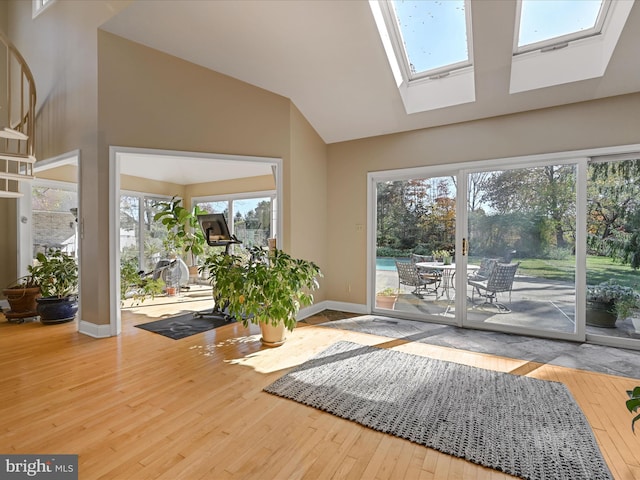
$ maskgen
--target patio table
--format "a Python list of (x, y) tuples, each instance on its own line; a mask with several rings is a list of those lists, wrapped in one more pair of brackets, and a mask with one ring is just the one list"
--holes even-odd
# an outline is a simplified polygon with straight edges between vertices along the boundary
[[(451, 300), (450, 290), (455, 290), (455, 285), (454, 280), (456, 269), (455, 263), (449, 264), (445, 264), (441, 262), (417, 262), (416, 265), (419, 269), (428, 269), (442, 271), (442, 276), (441, 285), (445, 293), (447, 300)], [(467, 269), (468, 272), (478, 270), (481, 266), (468, 264)]]

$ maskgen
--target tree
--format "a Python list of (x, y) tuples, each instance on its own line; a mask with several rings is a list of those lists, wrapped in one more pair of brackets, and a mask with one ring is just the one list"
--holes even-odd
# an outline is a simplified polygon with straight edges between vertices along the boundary
[(635, 269), (640, 268), (640, 214), (639, 210), (640, 186), (640, 159), (612, 162), (592, 163), (589, 167), (590, 179), (588, 193), (588, 210), (587, 225), (590, 247), (592, 252), (602, 255), (607, 255), (613, 258), (629, 264)]

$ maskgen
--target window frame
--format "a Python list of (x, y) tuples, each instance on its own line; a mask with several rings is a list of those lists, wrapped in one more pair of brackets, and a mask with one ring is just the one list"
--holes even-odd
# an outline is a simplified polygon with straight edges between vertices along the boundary
[(543, 52), (555, 50), (568, 46), (569, 43), (595, 36), (602, 34), (606, 19), (611, 7), (611, 0), (602, 0), (601, 6), (594, 27), (559, 36), (554, 37), (520, 46), (519, 43), (520, 29), (522, 18), (522, 8), (523, 0), (517, 0), (516, 5), (516, 13), (514, 33), (514, 39), (513, 54), (518, 55), (539, 50)]

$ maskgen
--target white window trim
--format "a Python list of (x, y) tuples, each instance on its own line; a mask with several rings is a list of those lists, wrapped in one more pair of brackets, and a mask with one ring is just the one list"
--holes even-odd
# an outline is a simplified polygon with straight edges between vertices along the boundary
[[(541, 51), (537, 50), (513, 55), (509, 90), (511, 94), (604, 76), (607, 67), (633, 5), (633, 1), (625, 0), (620, 0), (611, 4), (605, 19), (601, 34), (568, 42), (564, 48)], [(517, 44), (518, 29), (515, 33), (515, 43)]]
[(231, 233), (235, 233), (234, 219), (235, 213), (233, 209), (233, 201), (240, 200), (246, 200), (260, 198), (271, 198), (271, 229), (270, 234), (272, 238), (278, 238), (277, 233), (277, 190), (267, 190), (267, 191), (243, 192), (241, 193), (206, 196), (191, 197), (191, 205), (208, 202), (227, 202), (228, 206), (229, 217), (227, 220)]
[(468, 61), (450, 65), (413, 75), (409, 70), (409, 65), (396, 24), (395, 15), (393, 9), (388, 0), (369, 0), (369, 5), (382, 41), (386, 55), (407, 114), (417, 113), (471, 102), (475, 102), (475, 77), (473, 63), (473, 48), (471, 24), (471, 6), (469, 0), (465, 0), (467, 28)]
[(611, 0), (604, 0), (594, 26), (590, 29), (582, 30), (559, 36), (536, 42), (520, 46), (518, 45), (522, 11), (522, 0), (518, 0), (516, 4), (516, 14), (514, 42), (514, 54), (516, 55), (542, 49), (552, 48), (560, 45), (596, 35), (601, 33), (611, 5)]
[(45, 11), (53, 5), (57, 0), (32, 0), (32, 18), (34, 19)]

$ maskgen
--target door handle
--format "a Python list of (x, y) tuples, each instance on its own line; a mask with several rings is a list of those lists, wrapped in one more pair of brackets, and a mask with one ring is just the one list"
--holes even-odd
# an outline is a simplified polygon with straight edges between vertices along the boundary
[(467, 256), (469, 251), (469, 243), (466, 238), (463, 238), (462, 243), (462, 254), (463, 256)]

